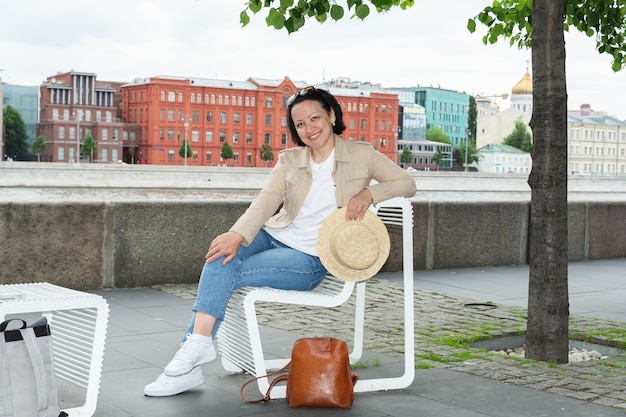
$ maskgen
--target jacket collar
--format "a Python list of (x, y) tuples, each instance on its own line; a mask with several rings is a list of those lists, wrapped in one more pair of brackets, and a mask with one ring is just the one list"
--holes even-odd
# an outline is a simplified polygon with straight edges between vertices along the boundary
[(341, 137), (335, 134), (335, 160), (338, 161), (347, 162), (351, 161), (351, 157), (349, 153), (347, 144), (345, 140)]

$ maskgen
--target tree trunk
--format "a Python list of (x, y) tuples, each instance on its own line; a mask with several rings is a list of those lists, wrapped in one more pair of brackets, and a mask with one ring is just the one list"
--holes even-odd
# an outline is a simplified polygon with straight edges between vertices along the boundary
[(569, 347), (568, 332), (569, 306), (568, 300), (567, 201), (567, 99), (565, 65), (565, 46), (563, 26), (566, 0), (534, 0), (532, 14), (533, 111), (530, 125), (533, 133), (532, 170), (528, 181), (531, 188), (530, 227), (530, 263), (526, 344), (526, 358), (549, 362), (567, 363)]

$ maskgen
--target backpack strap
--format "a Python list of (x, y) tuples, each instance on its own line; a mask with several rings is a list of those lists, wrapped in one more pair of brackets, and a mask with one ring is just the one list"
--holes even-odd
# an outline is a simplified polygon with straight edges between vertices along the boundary
[(288, 374), (281, 375), (275, 378), (271, 382), (265, 396), (255, 399), (249, 399), (245, 397), (244, 392), (245, 387), (251, 383), (256, 381), (262, 378), (267, 378), (281, 373), (288, 369), (291, 362), (290, 362), (282, 368), (278, 370), (265, 375), (252, 378), (245, 382), (240, 389), (240, 395), (243, 400), (247, 402), (253, 403), (266, 402), (270, 400), (270, 394), (273, 387), (279, 382), (288, 380)]

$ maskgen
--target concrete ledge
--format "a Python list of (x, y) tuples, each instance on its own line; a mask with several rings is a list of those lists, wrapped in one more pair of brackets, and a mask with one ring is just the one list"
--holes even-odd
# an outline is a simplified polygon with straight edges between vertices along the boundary
[[(209, 242), (217, 235), (228, 229), (246, 208), (250, 201), (234, 200), (211, 200), (207, 201), (55, 202), (0, 202), (0, 283), (18, 283), (44, 281), (80, 290), (106, 288), (141, 287), (166, 283), (196, 283), (198, 278)], [(525, 264), (528, 257), (528, 202), (478, 202), (414, 201), (414, 265), (416, 270)], [(626, 218), (626, 202), (569, 202), (569, 257), (573, 261), (626, 257), (626, 230), (622, 227)], [(389, 228), (392, 245), (390, 257), (382, 271), (398, 271), (401, 267), (401, 231)]]

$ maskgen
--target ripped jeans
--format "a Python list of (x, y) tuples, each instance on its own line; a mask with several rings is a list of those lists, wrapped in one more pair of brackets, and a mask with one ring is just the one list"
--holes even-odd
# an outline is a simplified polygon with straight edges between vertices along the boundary
[(248, 247), (241, 245), (235, 257), (227, 265), (222, 265), (223, 257), (211, 263), (205, 263), (200, 278), (196, 300), (192, 309), (194, 313), (185, 335), (192, 332), (194, 326), (195, 312), (201, 311), (218, 319), (212, 333), (214, 338), (224, 316), (231, 294), (237, 289), (247, 286), (259, 287), (266, 286), (278, 289), (299, 290), (312, 290), (321, 283), (327, 273), (319, 258), (289, 247), (276, 240), (262, 228)]

